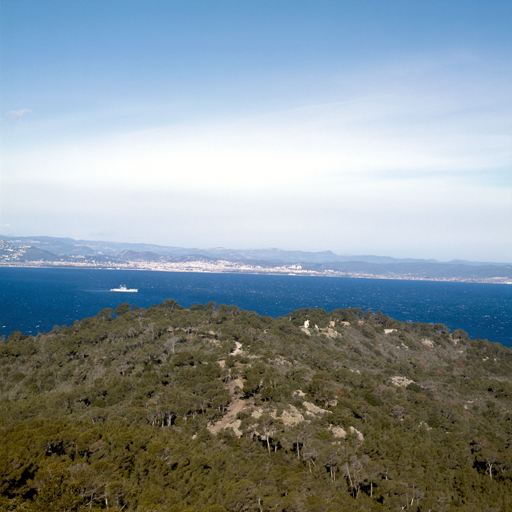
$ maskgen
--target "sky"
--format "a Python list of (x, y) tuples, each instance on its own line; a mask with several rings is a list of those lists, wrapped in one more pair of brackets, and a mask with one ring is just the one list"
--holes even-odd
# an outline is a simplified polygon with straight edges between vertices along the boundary
[(382, 0), (179, 1), (141, 0), (0, 0), (0, 233), (5, 235), (46, 236), (192, 247), (267, 248), (451, 260), (512, 262), (512, 3), (507, 1), (439, 0), (418, 1)]

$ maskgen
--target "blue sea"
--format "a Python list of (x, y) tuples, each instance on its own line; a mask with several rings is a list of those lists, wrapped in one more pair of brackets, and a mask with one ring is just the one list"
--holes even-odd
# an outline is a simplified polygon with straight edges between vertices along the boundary
[[(296, 309), (309, 307), (330, 310), (351, 307), (380, 311), (389, 316), (403, 321), (443, 323), (451, 329), (463, 329), (472, 338), (480, 338), (512, 346), (512, 286), (502, 285), (443, 282), (340, 278), (328, 277), (192, 273), (176, 273), (147, 271), (17, 268), (0, 268), (0, 337), (19, 329), (24, 335), (50, 331), (54, 325), (70, 325), (76, 320), (93, 316), (106, 307), (116, 308), (120, 303), (129, 302), (132, 306), (149, 307), (171, 297), (183, 306), (213, 301), (217, 303), (234, 304), (241, 308), (274, 317), (282, 316)], [(108, 291), (123, 284), (130, 288), (138, 288), (138, 293), (122, 293)]]

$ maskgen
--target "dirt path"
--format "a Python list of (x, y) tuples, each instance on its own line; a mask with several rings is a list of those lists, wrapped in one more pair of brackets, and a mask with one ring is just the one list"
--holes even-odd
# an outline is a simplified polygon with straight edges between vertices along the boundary
[(243, 381), (239, 376), (238, 378), (229, 382), (227, 388), (230, 394), (233, 398), (233, 400), (227, 409), (227, 411), (223, 418), (212, 426), (208, 427), (208, 429), (211, 433), (216, 434), (221, 430), (228, 427), (232, 428), (236, 435), (240, 436), (243, 434), (239, 429), (241, 421), (237, 419), (237, 414), (247, 408), (252, 406), (254, 402), (253, 399), (243, 400), (235, 397), (235, 388), (239, 386), (240, 390), (243, 386)]
[(243, 388), (243, 381), (241, 377), (237, 377), (239, 378), (232, 380), (228, 383), (227, 388), (231, 396), (235, 397), (235, 388), (238, 387), (241, 389)]

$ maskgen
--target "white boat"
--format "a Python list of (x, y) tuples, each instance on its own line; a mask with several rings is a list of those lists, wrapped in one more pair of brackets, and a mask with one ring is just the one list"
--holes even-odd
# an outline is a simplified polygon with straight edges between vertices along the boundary
[(116, 292), (138, 292), (138, 289), (129, 289), (124, 285), (122, 285), (118, 288), (109, 289), (111, 290), (109, 291)]

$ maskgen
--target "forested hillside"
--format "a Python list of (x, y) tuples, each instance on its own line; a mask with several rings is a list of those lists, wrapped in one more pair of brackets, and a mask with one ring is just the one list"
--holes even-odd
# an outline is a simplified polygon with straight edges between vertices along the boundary
[(451, 332), (443, 325), (404, 323), (370, 311), (302, 309), (276, 319), (214, 302), (185, 309), (172, 300), (145, 310), (122, 303), (116, 310), (104, 309), (97, 315), (31, 338), (16, 332), (0, 343), (0, 491), (0, 510), (53, 511), (92, 510), (172, 512), (313, 511), (512, 511), (512, 349), (488, 341), (470, 340), (462, 330)]

